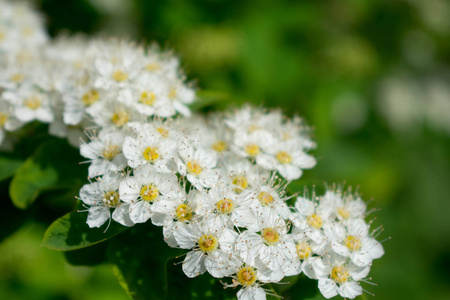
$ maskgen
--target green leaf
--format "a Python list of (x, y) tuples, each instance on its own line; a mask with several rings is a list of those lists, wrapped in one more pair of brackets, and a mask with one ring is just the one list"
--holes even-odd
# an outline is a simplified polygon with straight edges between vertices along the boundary
[(135, 225), (131, 230), (117, 238), (109, 241), (107, 254), (110, 262), (115, 265), (114, 272), (119, 282), (127, 293), (134, 299), (165, 299), (168, 291), (167, 277), (172, 276), (167, 271), (167, 265), (171, 259), (182, 253), (179, 249), (170, 248), (164, 241), (162, 236), (161, 229), (149, 223)]
[(23, 162), (22, 160), (15, 158), (4, 157), (0, 157), (0, 181), (4, 180), (12, 176), (21, 165)]
[(52, 139), (39, 147), (17, 170), (12, 180), (9, 191), (13, 203), (17, 208), (25, 209), (33, 203), (41, 191), (52, 188), (71, 187), (75, 184), (79, 184), (86, 177), (86, 167), (80, 167), (78, 162), (81, 158), (77, 150), (69, 146), (66, 141), (56, 140)]
[[(107, 229), (108, 223), (107, 221), (101, 228), (91, 228), (86, 224), (87, 212), (82, 212), (74, 211), (63, 216), (52, 223), (45, 232), (41, 245), (53, 250), (66, 251), (79, 249), (93, 245), (107, 240), (129, 229), (129, 227), (124, 226), (114, 221), (113, 220)], [(81, 207), (80, 203), (78, 207)]]
[(72, 265), (79, 266), (93, 266), (98, 265), (107, 261), (106, 255), (106, 251), (107, 243), (101, 243), (89, 247), (76, 250), (63, 252), (66, 259), (66, 261)]

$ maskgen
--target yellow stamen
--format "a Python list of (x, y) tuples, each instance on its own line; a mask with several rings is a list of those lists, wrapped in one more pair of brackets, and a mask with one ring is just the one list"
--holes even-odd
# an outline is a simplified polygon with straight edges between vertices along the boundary
[(340, 207), (337, 209), (338, 213), (342, 218), (347, 219), (350, 217), (350, 212), (344, 207)]
[(115, 157), (119, 154), (121, 153), (120, 147), (116, 145), (111, 145), (109, 146), (103, 150), (102, 155), (104, 158), (111, 161)]
[(15, 73), (17, 74), (13, 74), (10, 78), (10, 80), (17, 83), (22, 82), (25, 77), (25, 75), (20, 73)]
[(89, 106), (91, 105), (99, 100), (99, 95), (98, 91), (97, 91), (93, 89), (90, 90), (82, 96), (82, 102), (85, 104), (83, 105)]
[(148, 71), (156, 71), (160, 69), (160, 68), (159, 64), (155, 63), (150, 63), (144, 68)]
[(148, 161), (153, 161), (157, 160), (160, 156), (159, 153), (159, 149), (155, 147), (148, 147), (144, 150), (143, 155), (144, 159), (145, 159)]
[(240, 193), (245, 189), (248, 187), (248, 182), (247, 178), (243, 175), (236, 175), (238, 176), (234, 176), (231, 183), (237, 187), (234, 189), (236, 193)]
[(268, 193), (266, 192), (261, 192), (258, 194), (258, 198), (261, 204), (265, 206), (270, 204), (274, 202), (274, 197)]
[(311, 256), (312, 252), (312, 250), (308, 243), (306, 242), (301, 242), (296, 245), (296, 247), (297, 253), (300, 259), (303, 260), (304, 260)]
[(225, 199), (219, 200), (216, 206), (218, 211), (223, 214), (229, 214), (233, 212), (234, 208), (234, 204), (232, 200), (224, 198)]
[(169, 130), (166, 129), (162, 127), (158, 127), (157, 130), (160, 135), (164, 138), (167, 138), (169, 134)]
[(114, 72), (112, 76), (115, 81), (120, 82), (126, 81), (128, 78), (128, 77), (127, 73), (126, 73), (121, 70), (118, 70), (114, 71)]
[(227, 150), (228, 146), (224, 141), (219, 140), (212, 144), (212, 149), (218, 152), (222, 152), (226, 150)]
[(129, 120), (129, 116), (128, 113), (122, 110), (119, 110), (114, 113), (111, 119), (111, 120), (116, 126), (121, 127), (125, 125), (128, 121)]
[(168, 94), (168, 98), (170, 99), (174, 99), (177, 95), (177, 91), (175, 87), (172, 87), (169, 92)]
[(323, 221), (321, 217), (315, 214), (313, 214), (307, 218), (307, 221), (310, 226), (314, 228), (319, 229), (322, 227), (323, 223)]
[(153, 105), (156, 100), (156, 95), (154, 93), (145, 91), (143, 92), (142, 92), (139, 100), (142, 104), (149, 105), (149, 106)]
[(201, 165), (194, 161), (189, 161), (187, 164), (187, 168), (189, 173), (196, 175), (198, 175), (202, 172), (202, 168)]
[(155, 185), (149, 184), (151, 185), (143, 186), (141, 189), (140, 194), (142, 199), (148, 202), (154, 202), (159, 195), (159, 192)]
[(340, 284), (342, 284), (348, 281), (349, 277), (350, 277), (348, 272), (346, 268), (342, 266), (338, 266), (340, 267), (334, 267), (332, 270), (331, 276), (334, 281)]
[(188, 205), (184, 204), (180, 204), (176, 209), (176, 219), (179, 220), (187, 221), (191, 219), (192, 217), (192, 211), (190, 207)]
[(237, 274), (237, 277), (240, 284), (246, 287), (252, 285), (256, 280), (256, 273), (254, 269), (250, 267), (244, 267), (239, 270)]
[(262, 236), (264, 239), (266, 244), (268, 245), (272, 245), (276, 244), (279, 240), (279, 235), (275, 228), (264, 228), (262, 232)]
[(282, 164), (288, 164), (292, 162), (292, 158), (288, 153), (284, 151), (281, 151), (277, 153), (276, 157), (278, 161)]
[(7, 121), (9, 117), (10, 116), (4, 113), (0, 112), (0, 127), (2, 127)]
[(119, 204), (120, 200), (119, 199), (119, 193), (115, 191), (108, 191), (110, 192), (106, 192), (103, 197), (103, 202), (107, 205), (111, 207), (115, 207)]
[(354, 251), (359, 251), (361, 248), (361, 241), (358, 237), (354, 236), (348, 236), (345, 241), (345, 244), (349, 250)]
[(260, 149), (258, 145), (254, 144), (247, 144), (245, 148), (245, 152), (251, 157), (255, 157), (260, 153)]
[(208, 253), (212, 252), (213, 251), (218, 247), (218, 243), (216, 238), (212, 235), (203, 235), (199, 240), (198, 242), (199, 246), (203, 252)]
[(41, 100), (37, 97), (30, 97), (25, 100), (25, 106), (33, 110), (36, 110), (42, 106), (42, 104)]

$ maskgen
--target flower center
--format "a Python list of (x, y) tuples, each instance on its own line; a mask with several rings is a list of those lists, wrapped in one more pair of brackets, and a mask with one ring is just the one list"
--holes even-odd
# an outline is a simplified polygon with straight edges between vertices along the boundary
[(350, 217), (350, 212), (344, 207), (339, 207), (337, 210), (338, 213), (342, 218), (347, 219)]
[(145, 91), (141, 93), (139, 101), (143, 104), (151, 106), (152, 105), (153, 105), (156, 100), (156, 96), (154, 93), (146, 91)]
[(116, 207), (119, 203), (119, 193), (115, 191), (108, 191), (110, 192), (106, 192), (103, 197), (103, 202), (108, 206), (112, 207)]
[(218, 211), (223, 214), (229, 214), (233, 212), (234, 208), (234, 204), (232, 200), (225, 198), (219, 201), (218, 201), (216, 206)]
[(308, 243), (306, 242), (301, 242), (296, 245), (296, 248), (299, 259), (304, 260), (311, 256), (312, 252), (312, 250)]
[(319, 229), (322, 227), (323, 223), (323, 221), (321, 217), (315, 214), (313, 214), (307, 218), (307, 221), (310, 226), (314, 228)]
[(345, 244), (349, 250), (354, 251), (359, 251), (361, 248), (361, 242), (359, 238), (355, 236), (348, 236), (345, 241)]
[(239, 283), (244, 286), (249, 286), (253, 284), (256, 280), (256, 273), (254, 269), (250, 267), (243, 267), (245, 268), (241, 268), (238, 272), (237, 275)]
[(148, 202), (154, 202), (159, 195), (159, 192), (155, 185), (149, 184), (151, 185), (143, 186), (141, 189), (140, 194), (142, 199)]
[(159, 153), (159, 149), (155, 147), (148, 147), (144, 150), (143, 155), (144, 159), (148, 161), (153, 161), (157, 160), (160, 156)]
[(187, 164), (187, 166), (189, 173), (193, 174), (198, 175), (202, 172), (202, 168), (201, 165), (194, 161), (189, 161)]
[(115, 70), (112, 76), (115, 81), (120, 82), (126, 81), (128, 78), (128, 74), (126, 73), (121, 70)]
[(340, 284), (342, 284), (348, 281), (349, 279), (349, 274), (346, 268), (342, 266), (337, 266), (339, 267), (334, 267), (332, 270), (331, 276), (334, 281)]
[(276, 157), (278, 161), (282, 164), (288, 164), (292, 162), (292, 158), (288, 153), (284, 151), (281, 151), (277, 153)]
[(206, 253), (209, 253), (213, 251), (218, 247), (218, 243), (216, 238), (212, 235), (205, 235), (201, 236), (198, 242), (199, 245), (202, 251)]
[(190, 207), (185, 204), (180, 204), (176, 209), (176, 219), (179, 220), (187, 221), (191, 219), (192, 217), (192, 211)]
[(245, 189), (248, 187), (248, 182), (247, 178), (243, 175), (236, 175), (238, 176), (234, 176), (231, 183), (237, 187), (233, 190), (237, 193), (240, 193)]
[(124, 125), (128, 122), (129, 118), (129, 117), (128, 113), (122, 110), (115, 112), (112, 117), (111, 120), (116, 126), (120, 127)]
[(245, 148), (245, 152), (251, 157), (255, 157), (260, 153), (260, 149), (258, 145), (254, 144), (247, 144)]
[(266, 192), (261, 192), (258, 194), (258, 198), (261, 204), (265, 206), (270, 204), (274, 202), (274, 197), (268, 193)]
[(120, 147), (116, 145), (110, 145), (103, 151), (102, 156), (106, 159), (110, 161), (121, 152)]
[(212, 149), (218, 152), (222, 152), (226, 150), (228, 148), (226, 143), (224, 141), (220, 140), (212, 144)]
[(20, 73), (15, 73), (17, 74), (13, 74), (10, 78), (10, 80), (17, 83), (22, 82), (25, 77), (25, 75)]
[(176, 88), (172, 87), (169, 92), (168, 94), (168, 98), (171, 99), (173, 99), (177, 96), (177, 92)]
[(93, 89), (90, 90), (82, 96), (82, 101), (86, 106), (90, 106), (91, 105), (99, 100), (99, 95), (98, 91), (97, 91)]
[(0, 112), (0, 127), (2, 127), (7, 121), (9, 117), (10, 116), (4, 113)]
[(29, 97), (31, 98), (27, 98), (24, 103), (25, 103), (25, 106), (33, 110), (36, 110), (42, 106), (42, 104), (41, 100), (37, 97)]
[(279, 240), (279, 235), (275, 228), (266, 228), (264, 230), (263, 228), (262, 236), (264, 239), (266, 244), (268, 245), (272, 245), (276, 244)]
[(160, 68), (159, 64), (155, 63), (150, 63), (144, 68), (148, 71), (156, 71), (160, 69)]
[(162, 127), (158, 127), (157, 130), (160, 135), (164, 138), (167, 138), (169, 134), (169, 130), (166, 129)]

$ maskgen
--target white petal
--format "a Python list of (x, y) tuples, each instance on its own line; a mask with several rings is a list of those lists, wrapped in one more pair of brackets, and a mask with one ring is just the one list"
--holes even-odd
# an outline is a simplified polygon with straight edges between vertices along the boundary
[(237, 294), (237, 296), (238, 300), (265, 300), (266, 298), (266, 293), (260, 287), (253, 285), (253, 286), (241, 288)]
[(127, 204), (123, 204), (116, 208), (115, 209), (112, 215), (113, 219), (117, 222), (125, 226), (132, 226), (135, 224), (134, 223), (131, 219), (129, 213), (129, 205)]
[(90, 228), (97, 227), (101, 227), (110, 217), (110, 213), (109, 208), (107, 208), (103, 206), (92, 206), (89, 210), (88, 214), (87, 223), (88, 224)]
[(337, 285), (333, 280), (329, 279), (319, 279), (319, 289), (323, 296), (328, 299), (333, 297), (337, 295), (338, 293), (338, 289)]
[(205, 259), (205, 255), (200, 251), (192, 251), (187, 254), (187, 255), (184, 261), (183, 260), (182, 268), (187, 277), (192, 278), (202, 274), (206, 271), (206, 268), (204, 264)]
[(131, 220), (135, 223), (143, 223), (147, 221), (151, 216), (152, 214), (149, 205), (144, 201), (139, 201), (136, 203), (132, 203), (130, 206), (130, 214)]
[(357, 296), (361, 295), (362, 293), (362, 288), (358, 283), (353, 281), (354, 282), (347, 282), (342, 284), (339, 288), (339, 294), (343, 297), (351, 299), (353, 299)]

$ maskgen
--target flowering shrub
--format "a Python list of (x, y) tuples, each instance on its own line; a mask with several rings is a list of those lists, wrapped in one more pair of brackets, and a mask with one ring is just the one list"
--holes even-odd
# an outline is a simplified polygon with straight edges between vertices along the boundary
[[(301, 178), (303, 170), (313, 168), (317, 161), (308, 152), (316, 147), (310, 136), (310, 130), (300, 117), (287, 118), (279, 111), (247, 106), (222, 113), (212, 113), (206, 116), (191, 112), (189, 106), (198, 100), (194, 86), (187, 82), (175, 56), (156, 47), (144, 47), (129, 42), (112, 39), (63, 36), (52, 41), (47, 38), (40, 16), (24, 4), (0, 1), (0, 45), (2, 70), (0, 74), (0, 141), (3, 149), (15, 149), (27, 133), (25, 125), (34, 121), (49, 124), (49, 134), (65, 138), (74, 146), (78, 147), (88, 166), (89, 183), (80, 187), (78, 209), (53, 222), (45, 234), (42, 245), (61, 251), (76, 250), (109, 240), (107, 253), (119, 280), (133, 298), (163, 297), (173, 293), (167, 290), (173, 268), (166, 261), (180, 263), (185, 276), (193, 278), (207, 272), (214, 279), (208, 285), (220, 283), (226, 288), (237, 288), (237, 299), (265, 299), (267, 294), (281, 296), (274, 283), (295, 281), (301, 273), (317, 281), (320, 292), (328, 299), (337, 295), (352, 299), (364, 292), (360, 282), (368, 282), (368, 274), (373, 261), (384, 254), (381, 244), (375, 239), (381, 229), (370, 230), (366, 205), (358, 194), (339, 186), (329, 187), (324, 195), (301, 196), (289, 190), (289, 182)], [(40, 191), (58, 184), (74, 184), (81, 176), (67, 173), (70, 149), (65, 153), (61, 143), (53, 140), (41, 146), (25, 163), (14, 159), (1, 160), (5, 167), (3, 178), (14, 175), (10, 187), (11, 198), (17, 207), (26, 208), (35, 200)], [(135, 255), (153, 268), (148, 270), (128, 262)], [(191, 285), (191, 297), (198, 293), (199, 286)], [(154, 226), (162, 227), (162, 237), (157, 236)], [(164, 240), (166, 247), (157, 239)]]

